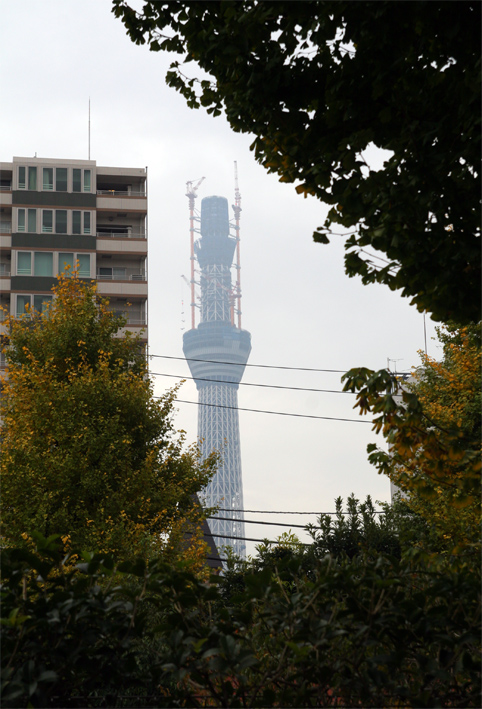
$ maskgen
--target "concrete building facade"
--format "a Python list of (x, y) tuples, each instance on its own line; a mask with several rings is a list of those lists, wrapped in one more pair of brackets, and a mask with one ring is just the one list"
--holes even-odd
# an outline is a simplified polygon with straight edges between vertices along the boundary
[(51, 289), (58, 275), (68, 264), (72, 269), (77, 265), (79, 277), (97, 281), (99, 294), (109, 299), (111, 309), (127, 318), (126, 329), (142, 333), (142, 338), (147, 344), (147, 170), (143, 168), (101, 167), (93, 160), (75, 160), (13, 157), (12, 162), (0, 162), (0, 303), (11, 315), (20, 316), (28, 309), (41, 312), (52, 297)]

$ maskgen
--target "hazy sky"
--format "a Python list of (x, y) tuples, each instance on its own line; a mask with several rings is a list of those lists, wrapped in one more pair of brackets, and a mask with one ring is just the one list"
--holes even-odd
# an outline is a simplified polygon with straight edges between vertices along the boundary
[[(0, 0), (1, 161), (10, 161), (13, 156), (88, 159), (88, 103), (91, 99), (91, 157), (100, 165), (149, 168), (149, 353), (182, 358), (182, 330), (189, 327), (189, 289), (180, 275), (190, 276), (187, 181), (206, 176), (198, 197), (221, 195), (234, 202), (233, 162), (237, 160), (242, 201), (241, 243), (243, 327), (253, 334), (250, 363), (344, 371), (356, 366), (384, 368), (389, 357), (400, 372), (418, 364), (417, 350), (424, 348), (423, 318), (406, 300), (379, 285), (366, 286), (344, 275), (342, 237), (327, 246), (312, 243), (312, 231), (323, 222), (328, 208), (312, 198), (304, 199), (256, 163), (249, 147), (253, 136), (234, 134), (223, 117), (214, 119), (203, 112), (190, 110), (182, 97), (165, 85), (164, 75), (171, 58), (131, 44), (120, 21), (111, 14), (110, 0)], [(389, 500), (389, 480), (380, 476), (367, 462), (366, 444), (376, 439), (369, 424), (241, 412), (240, 418), (245, 510), (331, 511), (334, 498), (354, 493), (362, 499), (369, 493), (376, 500)], [(352, 408), (355, 399), (349, 394), (290, 391), (240, 385), (239, 407), (317, 416), (360, 419)], [(243, 382), (341, 391), (340, 374), (247, 367)], [(178, 403), (177, 427), (186, 431), (188, 442), (197, 439), (197, 405)], [(189, 376), (187, 364), (181, 360), (152, 358), (152, 373)], [(247, 537), (272, 537), (284, 530), (246, 524)], [(246, 517), (304, 524), (307, 518), (247, 514)], [(438, 357), (433, 323), (427, 319), (428, 353)], [(197, 401), (194, 382), (186, 381), (178, 398)], [(160, 394), (177, 380), (157, 375), (155, 393)]]

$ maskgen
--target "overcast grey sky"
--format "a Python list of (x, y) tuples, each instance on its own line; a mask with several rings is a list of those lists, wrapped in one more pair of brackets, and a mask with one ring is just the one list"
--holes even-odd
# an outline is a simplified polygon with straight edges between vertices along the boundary
[[(366, 286), (344, 275), (342, 238), (326, 246), (313, 244), (312, 231), (323, 222), (328, 208), (312, 198), (304, 199), (256, 163), (249, 149), (253, 137), (233, 133), (222, 116), (214, 119), (203, 112), (189, 110), (181, 96), (165, 85), (164, 75), (171, 58), (131, 44), (120, 21), (111, 14), (110, 0), (0, 0), (1, 161), (17, 156), (87, 159), (88, 155), (88, 103), (91, 99), (91, 157), (100, 165), (149, 168), (149, 345), (151, 354), (182, 358), (182, 327), (189, 327), (189, 289), (180, 275), (189, 275), (189, 232), (186, 181), (206, 176), (198, 196), (224, 195), (232, 204), (234, 191), (233, 164), (237, 160), (242, 201), (241, 243), (243, 327), (252, 333), (251, 363), (345, 371), (353, 366), (385, 367), (389, 357), (400, 372), (418, 364), (417, 350), (424, 348), (423, 318), (406, 300), (379, 285)], [(376, 439), (369, 424), (280, 416), (240, 411), (245, 510), (333, 511), (335, 496), (353, 493), (362, 498), (370, 494), (376, 500), (389, 500), (389, 483), (367, 463), (366, 444)], [(239, 407), (320, 416), (358, 419), (352, 395), (293, 391), (240, 386)], [(248, 367), (243, 382), (295, 387), (341, 390), (340, 374)], [(176, 423), (193, 442), (197, 433), (197, 405), (179, 403)], [(153, 373), (189, 376), (186, 362), (154, 357), (150, 365)], [(282, 531), (250, 525), (246, 525), (248, 537), (271, 536)], [(178, 398), (191, 401), (198, 400), (193, 382), (186, 381)], [(428, 352), (437, 357), (433, 323), (427, 319)], [(160, 394), (177, 380), (156, 375), (155, 394)], [(299, 523), (308, 519), (276, 516), (277, 521)]]

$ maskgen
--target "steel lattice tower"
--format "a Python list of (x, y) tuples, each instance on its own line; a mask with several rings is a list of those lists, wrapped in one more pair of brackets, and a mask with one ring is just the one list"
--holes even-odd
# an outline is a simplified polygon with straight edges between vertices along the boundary
[[(216, 449), (221, 455), (221, 461), (214, 477), (202, 494), (208, 507), (218, 505), (223, 511), (217, 515), (230, 520), (213, 519), (208, 522), (218, 547), (231, 546), (236, 554), (245, 556), (242, 480), (237, 392), (251, 349), (251, 334), (240, 328), (240, 310), (238, 304), (238, 328), (234, 323), (234, 303), (239, 301), (239, 200), (234, 207), (236, 219), (236, 236), (230, 236), (230, 230), (227, 199), (213, 195), (203, 199), (201, 205), (201, 239), (193, 241), (193, 222), (191, 217), (192, 258), (196, 258), (200, 271), (200, 322), (190, 330), (183, 335), (183, 350), (197, 387), (199, 400), (198, 430), (203, 458)], [(237, 266), (238, 272), (235, 287), (232, 286), (231, 270), (236, 250), (238, 255)], [(192, 262), (191, 281), (194, 284), (194, 262)]]

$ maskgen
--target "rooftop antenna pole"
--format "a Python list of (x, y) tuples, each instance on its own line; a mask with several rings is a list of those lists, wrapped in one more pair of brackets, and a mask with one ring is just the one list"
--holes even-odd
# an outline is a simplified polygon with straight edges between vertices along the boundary
[(424, 334), (425, 352), (426, 357), (427, 355), (427, 342), (426, 323), (426, 315), (424, 311), (423, 316)]
[(241, 275), (240, 252), (240, 214), (242, 210), (241, 207), (241, 196), (238, 181), (238, 176), (237, 161), (234, 161), (235, 200), (234, 208), (235, 218), (235, 229), (237, 241), (236, 250), (236, 279), (235, 298), (237, 302), (238, 328), (241, 329)]
[(193, 187), (193, 181), (188, 181), (186, 184), (186, 195), (189, 201), (190, 227), (190, 255), (191, 267), (190, 271), (191, 303), (191, 328), (195, 330), (195, 267), (194, 244), (194, 213), (196, 193), (200, 185), (204, 181), (205, 177), (201, 177)]
[(89, 96), (88, 113), (88, 160), (90, 160), (90, 155), (91, 155), (90, 151), (91, 139), (91, 128), (90, 107), (90, 98)]

